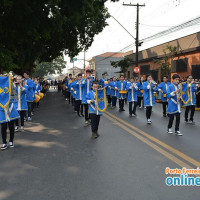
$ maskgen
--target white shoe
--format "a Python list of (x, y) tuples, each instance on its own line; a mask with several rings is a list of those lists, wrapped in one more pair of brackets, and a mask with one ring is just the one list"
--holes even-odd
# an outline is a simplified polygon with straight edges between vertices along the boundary
[(31, 121), (32, 120), (31, 117), (28, 117), (28, 121)]
[(19, 131), (19, 127), (17, 125), (15, 128), (15, 132), (18, 132)]
[(12, 148), (14, 147), (14, 143), (13, 142), (9, 142), (9, 147)]
[(3, 150), (7, 149), (7, 144), (2, 144), (1, 150)]
[(190, 120), (190, 122), (189, 120), (190, 124), (195, 125), (195, 122)]
[(89, 122), (87, 121), (85, 121), (84, 126), (85, 127), (89, 125)]
[(173, 132), (171, 128), (169, 128), (168, 131), (169, 134), (173, 134)]
[(175, 131), (176, 135), (178, 136), (182, 136), (183, 134), (179, 131)]
[(24, 127), (22, 125), (20, 130), (24, 132)]
[(147, 124), (151, 124), (151, 119), (147, 119)]

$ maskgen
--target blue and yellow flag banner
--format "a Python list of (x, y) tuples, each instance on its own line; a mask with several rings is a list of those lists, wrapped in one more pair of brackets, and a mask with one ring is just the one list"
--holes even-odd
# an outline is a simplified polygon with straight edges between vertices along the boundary
[(104, 88), (105, 89), (100, 89), (96, 91), (97, 105), (97, 109), (101, 112), (105, 112), (107, 108), (107, 104), (106, 93), (106, 89)]
[(3, 109), (7, 107), (8, 106), (10, 102), (11, 90), (11, 78), (10, 76), (6, 76), (0, 75), (0, 107), (4, 108)]

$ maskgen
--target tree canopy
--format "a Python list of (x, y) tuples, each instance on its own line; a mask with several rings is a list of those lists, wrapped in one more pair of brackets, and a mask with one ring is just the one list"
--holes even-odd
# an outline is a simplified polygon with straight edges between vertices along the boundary
[(44, 62), (38, 63), (40, 62), (36, 61), (36, 67), (34, 68), (33, 77), (43, 77), (49, 74), (54, 74), (59, 73), (61, 74), (63, 70), (66, 66), (66, 62), (65, 62), (63, 57), (61, 56), (59, 57), (58, 57), (51, 62)]
[(100, 33), (107, 24), (106, 19), (110, 16), (105, 5), (106, 0), (96, 1), (98, 0), (33, 0), (29, 1), (25, 0), (0, 0), (0, 70), (7, 70), (22, 71), (26, 69), (32, 70), (36, 60), (40, 62), (50, 62), (57, 57), (62, 55), (63, 53), (72, 57), (76, 55), (84, 49), (87, 50), (91, 45), (96, 34)]
[(130, 66), (133, 65), (134, 61), (133, 63), (133, 60), (127, 57), (123, 58), (122, 60), (118, 61), (111, 61), (111, 65), (115, 68), (120, 67), (122, 73), (125, 74)]

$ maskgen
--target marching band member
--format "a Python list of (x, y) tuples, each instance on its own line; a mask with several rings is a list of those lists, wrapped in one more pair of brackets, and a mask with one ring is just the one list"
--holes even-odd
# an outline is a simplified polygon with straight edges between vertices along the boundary
[(142, 107), (143, 102), (142, 104), (143, 101), (143, 91), (144, 93), (143, 88), (144, 79), (145, 78), (141, 77), (139, 83), (140, 83), (139, 88), (137, 92), (138, 92), (137, 97), (138, 95), (138, 104), (139, 108), (143, 108)]
[(107, 81), (106, 74), (107, 73), (103, 73), (102, 76), (102, 77), (99, 82), (100, 87), (104, 88), (106, 85), (105, 81)]
[(108, 83), (106, 85), (106, 94), (108, 102), (108, 105), (111, 105), (111, 102), (110, 89), (111, 91), (110, 86), (110, 79), (107, 80)]
[[(77, 114), (79, 117), (84, 116), (83, 113), (83, 104), (81, 104), (82, 98), (82, 86), (81, 88), (82, 82), (82, 74), (80, 74), (82, 73), (78, 74), (77, 78), (78, 78), (77, 82), (75, 83), (73, 88), (75, 91), (75, 105), (77, 113)], [(81, 116), (80, 114), (80, 108), (81, 109)]]
[(169, 86), (167, 90), (168, 106), (167, 111), (169, 119), (168, 128), (168, 133), (172, 134), (173, 133), (172, 128), (171, 130), (173, 124), (174, 118), (175, 115), (176, 117), (175, 132), (178, 136), (182, 136), (181, 132), (179, 130), (180, 119), (181, 107), (180, 87), (179, 86), (180, 77), (178, 74), (174, 74), (172, 77), (173, 83), (170, 85)]
[(167, 105), (168, 105), (167, 101), (167, 97), (166, 95), (168, 86), (170, 85), (170, 82), (168, 82), (168, 76), (164, 76), (163, 78), (163, 82), (159, 84), (158, 88), (158, 92), (159, 90), (162, 94), (161, 101), (162, 99), (163, 111), (163, 117), (164, 117), (168, 116), (166, 114)]
[[(195, 108), (196, 102), (196, 93), (197, 89), (195, 85), (194, 84), (193, 77), (190, 75), (189, 75), (185, 78), (187, 78), (187, 81), (183, 83), (180, 84), (181, 94), (182, 99), (183, 103), (183, 104), (186, 108), (185, 111), (185, 121), (186, 123), (195, 124), (194, 119)], [(188, 119), (189, 110), (191, 110), (190, 117), (189, 122)]]
[[(41, 91), (41, 87), (40, 84), (37, 79), (34, 80), (35, 86), (35, 94), (39, 95), (40, 91)], [(39, 105), (39, 100), (38, 103), (36, 103), (38, 109)]]
[(70, 94), (72, 105), (73, 107), (75, 103), (74, 95), (73, 97), (74, 93), (73, 89), (74, 77), (73, 79), (72, 77), (71, 82), (69, 85)]
[(100, 116), (102, 115), (102, 112), (99, 111), (97, 107), (97, 102), (98, 104), (97, 100), (96, 91), (98, 90), (99, 86), (98, 82), (93, 82), (93, 90), (88, 93), (87, 96), (87, 102), (89, 105), (89, 111), (91, 119), (92, 138), (95, 139), (99, 137), (98, 129), (100, 120)]
[(146, 75), (147, 81), (143, 83), (144, 97), (143, 95), (144, 101), (144, 105), (146, 108), (146, 113), (147, 123), (150, 124), (151, 124), (151, 117), (152, 107), (155, 106), (155, 98), (154, 93), (156, 90), (156, 85), (154, 81), (153, 82), (152, 77), (151, 75), (147, 75), (147, 77)]
[(74, 111), (75, 112), (77, 112), (76, 109), (75, 96), (76, 98), (76, 92), (74, 88), (77, 82), (77, 78), (75, 78), (73, 82), (70, 83), (70, 89), (73, 101)]
[(119, 100), (119, 112), (124, 111), (125, 111), (124, 108), (124, 102), (126, 97), (126, 93), (122, 93), (126, 91), (126, 84), (127, 84), (125, 80), (124, 79), (124, 75), (120, 75), (120, 81), (117, 82), (115, 89), (119, 90), (117, 92), (117, 96)]
[(113, 79), (112, 83), (111, 81), (109, 85), (110, 89), (110, 93), (112, 104), (112, 108), (115, 108), (116, 107), (117, 95), (117, 91), (116, 87), (117, 83), (116, 77), (114, 75)]
[(66, 81), (65, 87), (66, 89), (66, 100), (69, 100), (69, 105), (70, 103), (70, 95), (69, 84), (71, 83), (72, 75), (73, 74), (69, 74), (69, 77)]
[(33, 81), (32, 80), (31, 78), (30, 80), (30, 76), (29, 72), (25, 72), (24, 75), (25, 80), (24, 81), (28, 87), (28, 91), (26, 97), (26, 98), (28, 105), (28, 121), (29, 121), (33, 120), (31, 118), (33, 106), (34, 96), (34, 89), (35, 85)]
[[(15, 89), (16, 91), (18, 101), (14, 103), (18, 112), (19, 112), (20, 116), (21, 124), (21, 128), (20, 130), (23, 131), (24, 131), (24, 121), (25, 113), (28, 109), (27, 101), (26, 99), (26, 95), (28, 90), (28, 86), (24, 84), (24, 82), (22, 80), (22, 76), (18, 75), (20, 76), (17, 76), (16, 81), (17, 81)], [(15, 131), (19, 131), (19, 120), (17, 118), (16, 123)]]
[(12, 88), (11, 77), (9, 76), (4, 76), (0, 75), (0, 84), (1, 88), (3, 88), (0, 93), (0, 117), (1, 131), (2, 137), (2, 141), (3, 143), (1, 149), (3, 150), (7, 149), (7, 129), (9, 126), (10, 134), (9, 147), (14, 147), (14, 121), (17, 119), (19, 119), (19, 113), (18, 113), (16, 108), (14, 105), (14, 98), (15, 98), (12, 93), (14, 92), (14, 89)]
[[(129, 103), (129, 114), (130, 118), (132, 116), (136, 116), (137, 99), (137, 94), (139, 83), (135, 84), (137, 83), (134, 82), (135, 80), (133, 76), (130, 80), (130, 82), (127, 82), (126, 88), (128, 92), (128, 96), (127, 100)], [(133, 103), (133, 107), (132, 105)]]
[(93, 83), (93, 78), (91, 76), (91, 70), (86, 70), (86, 77), (87, 78), (83, 79), (82, 84), (82, 103), (84, 107), (85, 113), (84, 112), (85, 116), (85, 122), (84, 126), (88, 126), (90, 124), (89, 119), (89, 115), (88, 110), (89, 112), (89, 106), (87, 102), (87, 98), (86, 100), (87, 94), (91, 91), (92, 81)]
[(34, 81), (34, 82), (36, 86), (36, 90), (35, 90), (37, 95), (39, 95), (40, 90), (41, 92), (41, 88), (40, 84), (36, 78)]

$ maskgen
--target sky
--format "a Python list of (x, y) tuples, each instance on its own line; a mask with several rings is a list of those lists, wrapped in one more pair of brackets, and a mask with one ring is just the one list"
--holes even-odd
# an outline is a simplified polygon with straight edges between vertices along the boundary
[[(145, 4), (145, 7), (141, 7), (139, 11), (139, 40), (143, 39), (149, 36), (153, 35), (162, 31), (168, 29), (173, 26), (183, 23), (200, 15), (199, 9), (200, 7), (200, 0), (122, 0), (114, 3), (109, 1), (105, 4), (108, 9), (109, 13), (115, 18), (135, 37), (136, 33), (135, 27), (136, 17), (136, 7), (128, 6), (123, 6), (123, 2), (126, 4), (136, 4), (138, 3), (142, 5)], [(91, 47), (87, 50), (86, 55), (86, 60), (88, 60), (93, 57), (100, 54), (107, 52), (126, 52), (132, 50), (135, 52), (135, 45), (130, 48), (123, 49), (136, 41), (132, 38), (112, 17), (107, 20), (108, 26), (106, 26), (102, 32), (95, 36), (94, 41)], [(198, 24), (181, 30), (147, 42), (144, 42), (138, 51), (145, 49), (191, 34), (200, 31), (200, 23)], [(84, 55), (82, 51), (78, 56), (76, 56), (78, 60), (75, 62), (75, 66), (83, 68), (83, 61)], [(68, 68), (74, 67), (70, 61), (69, 57), (65, 56), (65, 60), (67, 61), (67, 66), (64, 72), (66, 73)], [(86, 61), (86, 67), (89, 63)]]

